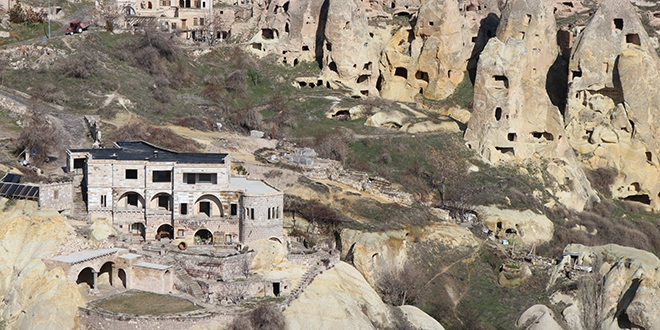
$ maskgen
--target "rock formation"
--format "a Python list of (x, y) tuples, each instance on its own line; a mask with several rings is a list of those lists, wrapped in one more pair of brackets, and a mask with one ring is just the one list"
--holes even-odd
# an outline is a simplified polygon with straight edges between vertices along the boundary
[(494, 232), (494, 234), (502, 239), (515, 239), (525, 246), (530, 247), (534, 244), (540, 245), (549, 241), (553, 238), (554, 228), (553, 222), (544, 215), (535, 213), (530, 210), (523, 211), (509, 210), (503, 210), (493, 206), (485, 206), (477, 208), (482, 220), (488, 229)]
[(35, 202), (17, 201), (11, 207), (6, 199), (0, 197), (0, 261), (0, 296), (4, 298), (0, 302), (0, 326), (4, 322), (8, 329), (78, 329), (77, 315), (78, 307), (84, 304), (82, 297), (75, 285), (67, 282), (64, 272), (59, 268), (48, 270), (42, 259), (55, 253), (73, 229), (57, 211), (39, 211)]
[[(659, 300), (660, 292), (660, 278), (658, 274), (660, 267), (660, 261), (653, 253), (613, 244), (602, 246), (589, 247), (577, 244), (570, 244), (564, 250), (565, 258), (557, 267), (560, 272), (570, 263), (593, 268), (593, 274), (582, 272), (577, 279), (584, 284), (578, 286), (578, 290), (569, 293), (576, 296), (578, 309), (582, 320), (581, 329), (591, 329), (600, 324), (598, 328), (603, 330), (636, 329), (656, 330), (660, 328)], [(573, 313), (564, 312), (565, 317)], [(585, 320), (592, 324), (584, 324)]]
[[(298, 299), (292, 302), (284, 312), (286, 319), (286, 329), (374, 329), (395, 327), (397, 322), (393, 314), (393, 307), (386, 305), (374, 290), (356, 269), (343, 262), (339, 262), (335, 267), (317, 276)], [(424, 325), (426, 329), (444, 329), (439, 323), (414, 307), (411, 306), (401, 310), (413, 325)]]
[(262, 12), (258, 26), (258, 32), (250, 41), (250, 50), (258, 55), (263, 56), (270, 54), (277, 54), (282, 64), (295, 65), (303, 61), (315, 61), (318, 56), (317, 52), (318, 40), (323, 37), (322, 30), (325, 23), (323, 8), (324, 1), (280, 0), (270, 2)]
[(379, 95), (376, 87), (378, 72), (377, 59), (382, 47), (382, 42), (369, 28), (366, 12), (362, 1), (350, 0), (328, 0), (327, 20), (324, 27), (323, 62), (322, 79), (328, 87), (343, 87), (365, 96)]
[(601, 3), (600, 7), (587, 26), (578, 37), (570, 58), (570, 78), (566, 114), (566, 129), (571, 145), (577, 152), (581, 161), (590, 168), (615, 168), (619, 174), (611, 188), (613, 197), (643, 203), (656, 211), (660, 210), (660, 164), (658, 160), (659, 151), (655, 138), (660, 127), (656, 119), (660, 117), (660, 97), (659, 93), (660, 79), (658, 72), (658, 57), (651, 44), (646, 32), (633, 7), (627, 0), (608, 0)]
[(488, 1), (428, 0), (420, 8), (414, 28), (404, 27), (399, 30), (386, 45), (380, 59), (381, 82), (380, 87), (381, 97), (404, 101), (413, 101), (416, 95), (423, 94), (426, 98), (438, 100), (447, 98), (463, 80), (468, 66), (475, 66), (478, 55), (490, 37), (494, 36), (498, 21), (499, 8), (496, 1)]
[(543, 158), (548, 161), (548, 172), (558, 182), (553, 193), (563, 205), (580, 211), (590, 202), (598, 199), (579, 165), (564, 133), (563, 119), (558, 107), (553, 104), (546, 90), (548, 73), (557, 57), (556, 30), (552, 8), (546, 2), (537, 0), (510, 0), (504, 8), (496, 37), (491, 39), (481, 54), (475, 82), (474, 109), (465, 134), (465, 139), (469, 147), (476, 150), (486, 161), (493, 162)]

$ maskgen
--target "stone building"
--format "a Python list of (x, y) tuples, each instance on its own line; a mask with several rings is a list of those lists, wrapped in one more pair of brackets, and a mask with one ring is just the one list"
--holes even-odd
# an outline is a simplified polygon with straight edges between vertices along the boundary
[(119, 25), (124, 28), (130, 28), (147, 24), (153, 22), (157, 23), (161, 30), (176, 32), (183, 38), (200, 40), (212, 30), (214, 26), (213, 22), (214, 20), (213, 1), (208, 0), (117, 0), (115, 9), (121, 11), (123, 22)]
[(103, 149), (72, 149), (67, 151), (68, 170), (81, 177), (83, 197), (89, 215), (111, 219), (119, 233), (131, 234), (136, 238), (145, 240), (174, 239), (194, 239), (197, 244), (248, 242), (258, 239), (275, 237), (281, 240), (283, 233), (282, 225), (283, 213), (283, 192), (260, 181), (230, 176), (231, 161), (228, 154), (198, 153), (179, 153), (160, 148), (143, 141), (131, 142), (118, 142), (116, 147)]

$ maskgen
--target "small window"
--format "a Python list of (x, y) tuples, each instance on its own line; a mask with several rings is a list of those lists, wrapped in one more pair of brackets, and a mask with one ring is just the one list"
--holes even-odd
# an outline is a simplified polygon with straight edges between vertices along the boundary
[(198, 24), (198, 18), (194, 17), (196, 18), (193, 18), (193, 26), (197, 26)]
[(254, 220), (254, 208), (251, 208), (250, 211), (250, 216), (251, 220)]
[(613, 22), (615, 29), (620, 30), (622, 30), (624, 25), (624, 22), (622, 18), (615, 18), (613, 21)]
[(231, 243), (232, 241), (232, 235), (230, 234), (225, 234), (225, 242), (227, 243)]
[(191, 184), (195, 184), (196, 182), (195, 178), (195, 174), (193, 173), (184, 173), (183, 178), (184, 183)]
[(58, 199), (59, 197), (59, 191), (57, 188), (55, 191), (54, 189), (53, 197), (54, 199)]
[(201, 173), (199, 174), (198, 175), (198, 182), (201, 183), (211, 183), (215, 184), (217, 181), (217, 174), (213, 173), (214, 174), (205, 173)]
[(126, 169), (125, 174), (125, 178), (128, 179), (138, 179), (138, 173), (137, 169)]
[(181, 203), (180, 206), (180, 214), (183, 215), (187, 215), (188, 213), (188, 204), (186, 203)]
[(171, 182), (171, 171), (153, 171), (152, 176), (152, 181), (155, 182)]
[(232, 216), (236, 216), (237, 214), (237, 204), (235, 203), (231, 203), (230, 206), (230, 215)]
[(271, 208), (268, 208), (267, 217), (269, 219), (271, 219)]
[(184, 230), (182, 229), (178, 229), (177, 232), (177, 236), (179, 237), (183, 237), (184, 235)]
[(101, 207), (107, 207), (107, 196), (105, 195), (101, 195)]
[(176, 28), (177, 30), (177, 25), (174, 21), (172, 24), (171, 22), (171, 29), (175, 30)]
[(204, 26), (204, 18), (199, 18), (199, 25)]
[(640, 46), (641, 46), (641, 43), (640, 38), (638, 34), (627, 34), (626, 37), (626, 43), (633, 44)]

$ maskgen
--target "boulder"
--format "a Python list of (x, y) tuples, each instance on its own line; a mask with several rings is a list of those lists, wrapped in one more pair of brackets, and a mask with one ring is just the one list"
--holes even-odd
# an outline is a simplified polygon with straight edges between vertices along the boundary
[(516, 323), (516, 327), (521, 327), (525, 326), (525, 330), (562, 330), (562, 328), (557, 322), (554, 318), (554, 314), (551, 309), (544, 305), (539, 305), (532, 306), (525, 311), (519, 318)]
[(656, 120), (660, 115), (660, 76), (658, 72), (658, 56), (633, 5), (629, 1), (606, 0), (601, 3), (599, 9), (578, 37), (570, 57), (569, 73), (570, 79), (566, 112), (566, 131), (571, 145), (577, 152), (582, 164), (590, 168), (612, 168), (617, 170), (618, 175), (610, 189), (613, 197), (634, 201), (656, 211), (660, 210), (660, 164), (658, 160), (658, 144), (655, 139), (660, 128)]
[(547, 2), (528, 0), (511, 0), (506, 3), (496, 37), (491, 39), (481, 54), (474, 86), (474, 107), (465, 135), (467, 145), (478, 152), (485, 160), (493, 164), (512, 161), (545, 159), (558, 168), (554, 193), (565, 206), (580, 211), (587, 205), (598, 200), (568, 143), (566, 136), (562, 114), (551, 99), (546, 87), (549, 82), (548, 72), (552, 71), (559, 52), (556, 42), (556, 29), (552, 8)]
[(444, 327), (440, 323), (418, 308), (414, 306), (406, 305), (397, 307), (402, 311), (408, 322), (410, 322), (414, 327), (418, 329), (433, 330), (444, 330)]
[(518, 240), (526, 246), (530, 246), (533, 244), (539, 245), (552, 239), (554, 231), (554, 224), (544, 215), (535, 213), (530, 210), (521, 211), (513, 210), (500, 209), (494, 206), (483, 207), (483, 206), (478, 208), (479, 217), (489, 229), (502, 239), (513, 239)]

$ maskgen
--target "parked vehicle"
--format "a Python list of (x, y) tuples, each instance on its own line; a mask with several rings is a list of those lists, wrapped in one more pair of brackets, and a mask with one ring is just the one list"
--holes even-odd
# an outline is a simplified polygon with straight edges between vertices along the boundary
[(90, 22), (72, 21), (67, 29), (67, 34), (71, 34), (72, 35), (75, 33), (81, 33), (85, 30), (87, 30), (90, 25)]

